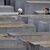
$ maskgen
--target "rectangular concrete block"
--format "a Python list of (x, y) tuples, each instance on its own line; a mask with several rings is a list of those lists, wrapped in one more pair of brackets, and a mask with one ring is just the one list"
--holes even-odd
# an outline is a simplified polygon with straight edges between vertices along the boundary
[(0, 6), (0, 12), (14, 12), (14, 8), (11, 6)]
[(20, 47), (16, 48), (0, 48), (0, 50), (26, 50), (26, 48), (25, 47), (19, 48)]
[(15, 5), (15, 0), (10, 0), (10, 5), (13, 6)]
[(29, 2), (25, 4), (25, 14), (36, 14), (34, 12), (39, 10), (40, 11), (44, 9), (46, 7), (43, 7), (47, 5), (48, 8), (50, 8), (50, 3), (29, 3)]
[(4, 5), (4, 0), (0, 0), (0, 5)]

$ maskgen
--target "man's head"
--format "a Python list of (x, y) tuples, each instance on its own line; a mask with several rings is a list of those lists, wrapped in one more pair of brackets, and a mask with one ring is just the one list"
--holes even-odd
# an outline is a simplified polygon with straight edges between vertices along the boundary
[(23, 11), (22, 8), (19, 8), (18, 11), (20, 13), (24, 12)]
[(46, 15), (47, 14), (49, 13), (49, 8), (45, 8), (44, 10)]

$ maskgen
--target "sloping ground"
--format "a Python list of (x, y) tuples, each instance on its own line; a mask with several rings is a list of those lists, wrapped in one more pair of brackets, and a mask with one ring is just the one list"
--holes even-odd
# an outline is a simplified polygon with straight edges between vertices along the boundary
[[(34, 50), (32, 49), (37, 50), (50, 50), (50, 33), (48, 32), (35, 32), (31, 33), (18, 33), (15, 35), (18, 40), (18, 37), (21, 41), (26, 42), (26, 45), (25, 45), (27, 49), (27, 44), (29, 49), (30, 50)], [(29, 43), (30, 41), (31, 45)], [(28, 41), (28, 45), (27, 43)], [(32, 44), (33, 44), (33, 45), (32, 46)]]
[(37, 41), (33, 42), (30, 42), (35, 45), (40, 45), (46, 47), (50, 47), (50, 41)]
[(28, 46), (28, 49), (31, 50), (50, 50), (50, 33), (48, 32), (35, 32), (33, 33), (29, 33), (31, 34), (26, 33), (24, 34), (20, 33), (23, 35), (20, 35), (20, 34), (16, 36), (20, 37), (21, 40), (27, 43), (24, 45)]

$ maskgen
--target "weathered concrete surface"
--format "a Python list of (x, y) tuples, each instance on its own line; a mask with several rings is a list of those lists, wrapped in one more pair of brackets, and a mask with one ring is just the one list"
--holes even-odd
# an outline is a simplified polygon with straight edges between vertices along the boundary
[[(35, 0), (33, 1), (32, 2), (30, 1), (30, 2), (26, 2), (26, 4), (25, 4), (25, 14), (37, 14), (33, 12), (41, 10), (40, 11), (43, 10), (46, 7), (50, 8), (50, 3), (47, 3), (47, 1), (45, 2), (44, 0), (43, 2), (42, 1), (37, 2), (36, 3), (34, 2)], [(46, 6), (46, 5), (48, 5)], [(41, 2), (42, 2), (42, 3)], [(43, 3), (44, 2), (44, 3)]]
[[(50, 33), (48, 32), (33, 32), (31, 33), (16, 33), (15, 36), (16, 37), (21, 39), (22, 41), (22, 39), (28, 41), (32, 42), (37, 41), (50, 41)], [(2, 36), (6, 35), (8, 34), (4, 34)]]
[(25, 25), (21, 24), (21, 23), (22, 22), (0, 22), (0, 27), (23, 27)]
[(36, 32), (50, 32), (50, 16), (49, 15), (45, 16), (47, 15), (22, 15), (20, 16), (22, 21), (22, 18), (25, 23), (24, 19), (25, 20), (29, 22), (26, 22), (30, 25), (34, 26), (35, 24)]
[(23, 48), (0, 48), (0, 50), (26, 50), (25, 47), (21, 47)]
[[(31, 13), (32, 15), (34, 10), (39, 10), (44, 9), (42, 8), (46, 5), (44, 4), (39, 4), (41, 5), (37, 4), (32, 4), (34, 5), (28, 4), (30, 5), (26, 4), (26, 1), (50, 1), (48, 0), (17, 0), (13, 1), (11, 0), (11, 5), (13, 5), (13, 7), (15, 2), (15, 8), (16, 12), (18, 8), (22, 8), (23, 9), (23, 13), (26, 14), (30, 14)], [(50, 4), (47, 4), (49, 8), (49, 6)]]
[(21, 33), (17, 36), (20, 38), (24, 40), (24, 41), (28, 41), (32, 42), (37, 41), (50, 41), (50, 33), (48, 32), (49, 33), (45, 32), (35, 32), (31, 33)]
[[(39, 50), (40, 49), (41, 50), (41, 49), (46, 49), (47, 50), (48, 49), (49, 50), (50, 49), (50, 33), (47, 33), (47, 32), (34, 32), (30, 34), (30, 33), (18, 33), (15, 35), (15, 37), (9, 37), (8, 35), (6, 38), (5, 35), (7, 35), (7, 34), (4, 34), (4, 35), (0, 34), (0, 42), (1, 44), (0, 44), (1, 45), (0, 48), (18, 48), (19, 47), (19, 50), (21, 47), (22, 49), (25, 48), (26, 49), (26, 46), (23, 47), (21, 45), (23, 45), (23, 42), (26, 42), (28, 41), (34, 45), (32, 47), (31, 46), (29, 46), (29, 49), (32, 49), (32, 50), (34, 49), (37, 50), (38, 49)], [(7, 44), (9, 47), (7, 47)], [(16, 46), (16, 45), (19, 45), (19, 46)], [(10, 45), (10, 44), (12, 44)], [(11, 45), (13, 45), (11, 46)], [(17, 39), (18, 39), (18, 40)], [(10, 45), (10, 46), (9, 45)], [(15, 47), (14, 46), (15, 46)], [(30, 48), (31, 47), (31, 48)]]
[(0, 12), (14, 12), (14, 8), (11, 6), (0, 6)]
[(4, 5), (4, 0), (0, 0), (0, 5)]
[(0, 50), (2, 49), (2, 50), (6, 49), (4, 50), (12, 50), (10, 49), (15, 50), (26, 50), (26, 48), (23, 44), (23, 42), (15, 37), (11, 37), (7, 36), (8, 37), (4, 36), (7, 34), (2, 35), (4, 34), (0, 34)]
[[(36, 33), (34, 32), (32, 35), (29, 35), (29, 36), (28, 35), (25, 35), (25, 39), (24, 38), (21, 38), (25, 42), (27, 43), (25, 45), (27, 49), (32, 50), (34, 49), (34, 50), (50, 50), (50, 33), (46, 33), (45, 31), (43, 34), (42, 32), (38, 32)], [(34, 35), (33, 35), (34, 34)], [(23, 35), (24, 36), (24, 35)], [(22, 37), (22, 36), (21, 37)]]

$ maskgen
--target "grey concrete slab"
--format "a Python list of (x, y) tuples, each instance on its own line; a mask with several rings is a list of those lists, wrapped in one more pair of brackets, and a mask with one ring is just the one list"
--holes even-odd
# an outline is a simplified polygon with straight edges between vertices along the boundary
[[(29, 5), (25, 6), (26, 5), (26, 1), (35, 1), (35, 0), (21, 0), (21, 1), (20, 0), (15, 0), (15, 1), (13, 1), (11, 0), (11, 5), (14, 5), (15, 2), (15, 9), (17, 11), (18, 8), (21, 7), (23, 9), (23, 13), (25, 13), (25, 11), (29, 11), (27, 7), (29, 7)], [(36, 1), (49, 1), (49, 0), (36, 0)], [(44, 7), (40, 5), (41, 7)], [(27, 10), (25, 10), (25, 7)], [(31, 9), (32, 9), (33, 7)], [(26, 13), (27, 14), (27, 12)], [(37, 7), (37, 6), (36, 7)], [(39, 8), (40, 9), (40, 8)], [(35, 9), (34, 10), (35, 10)], [(30, 10), (31, 11), (31, 10)], [(31, 12), (30, 13), (31, 13)]]
[[(25, 6), (25, 14), (34, 14), (35, 11), (42, 10), (46, 7), (47, 7), (50, 8), (50, 3), (26, 3)], [(47, 5), (48, 6), (46, 6), (46, 5)]]
[(0, 5), (4, 5), (4, 0), (0, 0)]
[(25, 27), (27, 28), (24, 27), (19, 28), (21, 27), (18, 28), (14, 28), (16, 27), (10, 28), (12, 27), (8, 28), (4, 27), (3, 29), (1, 26), (0, 31), (0, 33), (13, 33), (11, 34), (16, 33), (14, 34), (19, 33), (27, 33), (36, 32), (35, 28), (33, 27)]
[[(11, 6), (15, 6), (15, 0), (10, 0), (10, 3)], [(8, 1), (9, 1), (9, 0), (8, 0)]]
[(14, 12), (14, 8), (11, 6), (0, 6), (0, 12)]
[(0, 48), (0, 50), (26, 50), (25, 47), (21, 47), (23, 48)]
[(38, 25), (38, 32), (49, 32), (49, 26), (47, 22), (40, 21)]

